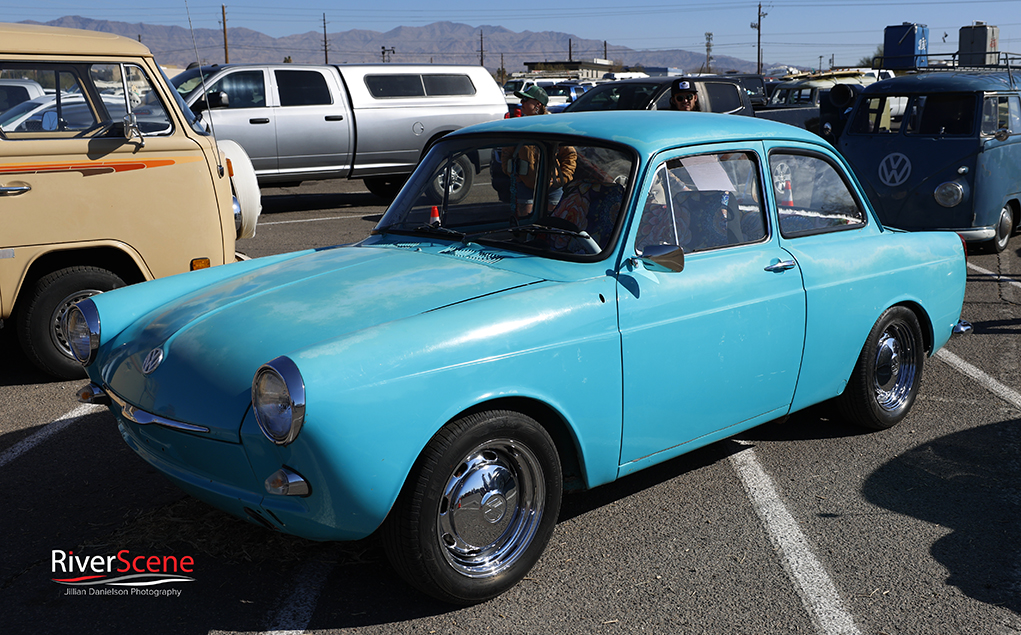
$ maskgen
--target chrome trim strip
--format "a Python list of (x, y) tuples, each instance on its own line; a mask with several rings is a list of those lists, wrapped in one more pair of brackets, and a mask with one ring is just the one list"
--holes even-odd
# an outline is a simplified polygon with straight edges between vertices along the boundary
[(128, 420), (140, 425), (148, 425), (153, 424), (177, 430), (192, 432), (209, 433), (210, 429), (206, 427), (172, 420), (154, 415), (131, 405), (117, 395), (107, 387), (105, 391), (109, 396), (121, 409), (122, 415)]

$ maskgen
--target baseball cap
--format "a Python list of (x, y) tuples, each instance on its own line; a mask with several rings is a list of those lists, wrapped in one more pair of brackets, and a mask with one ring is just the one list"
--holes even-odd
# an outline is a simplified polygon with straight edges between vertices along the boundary
[(522, 91), (515, 91), (514, 95), (522, 100), (529, 99), (533, 99), (538, 101), (545, 107), (548, 103), (548, 96), (545, 90), (537, 85), (533, 85)]
[(698, 92), (693, 82), (685, 79), (678, 79), (673, 82), (671, 86), (671, 95), (673, 96), (682, 92)]

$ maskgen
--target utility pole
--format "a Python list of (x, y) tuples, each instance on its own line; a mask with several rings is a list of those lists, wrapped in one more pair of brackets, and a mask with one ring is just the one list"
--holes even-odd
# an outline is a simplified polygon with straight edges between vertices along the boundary
[(822, 61), (823, 57), (821, 54), (819, 57), (819, 69), (820, 73), (822, 69)]
[(328, 64), (328, 48), (327, 29), (326, 25), (327, 25), (325, 13), (323, 13), (323, 42), (324, 60), (324, 64)]
[(752, 28), (757, 30), (757, 74), (762, 74), (762, 58), (761, 35), (761, 28), (762, 18), (769, 14), (762, 11), (761, 1), (758, 5), (757, 21), (750, 24)]
[(226, 20), (226, 16), (225, 5), (221, 5), (222, 14), (223, 37), (224, 43), (225, 63), (229, 63), (229, 57), (228, 42)]
[(569, 51), (568, 60), (569, 62), (573, 61), (573, 44), (572, 39), (569, 38)]
[(395, 51), (394, 47), (390, 47), (389, 50), (386, 46), (381, 46), (381, 52), (383, 64), (390, 61), (390, 57)]
[(484, 66), (484, 33), (480, 30), (480, 66)]
[(604, 55), (603, 59), (608, 59), (607, 46), (607, 42), (604, 40), (603, 46), (604, 50)]
[(713, 32), (705, 32), (706, 44), (706, 52), (705, 73), (711, 73), (711, 62), (712, 58), (711, 54), (712, 48)]

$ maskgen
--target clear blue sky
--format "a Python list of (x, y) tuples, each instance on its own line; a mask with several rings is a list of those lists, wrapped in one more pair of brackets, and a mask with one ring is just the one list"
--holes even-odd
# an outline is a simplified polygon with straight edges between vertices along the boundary
[[(5, 0), (2, 17), (6, 21), (34, 20), (43, 22), (72, 14), (97, 19), (188, 27), (189, 21), (197, 28), (220, 29), (221, 5), (226, 4), (228, 27), (244, 27), (276, 37), (312, 31), (321, 32), (324, 12), (329, 33), (360, 29), (384, 32), (400, 26), (420, 26), (440, 21), (499, 26), (515, 31), (558, 31), (641, 50), (680, 49), (705, 53), (705, 32), (713, 32), (713, 55), (728, 55), (752, 61), (756, 60), (756, 31), (749, 25), (756, 20), (757, 3), (744, 0), (689, 0), (661, 3), (649, 0), (634, 5), (618, 0), (559, 0), (555, 2), (516, 0), (503, 4), (489, 2), (401, 0), (350, 1), (320, 0), (245, 0), (241, 3), (173, 0), (91, 0), (86, 3), (69, 0)], [(937, 0), (891, 1), (777, 0), (762, 3), (762, 42), (764, 63), (784, 63), (808, 67), (829, 66), (831, 55), (835, 66), (848, 66), (873, 53), (883, 40), (884, 27), (910, 21), (929, 26), (931, 54), (957, 51), (958, 29), (979, 20), (1000, 27), (1000, 51), (1021, 52), (1021, 0)]]

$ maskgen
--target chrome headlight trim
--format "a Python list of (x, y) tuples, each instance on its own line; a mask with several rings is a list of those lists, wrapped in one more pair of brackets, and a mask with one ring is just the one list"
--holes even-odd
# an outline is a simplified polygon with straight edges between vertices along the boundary
[(948, 208), (954, 207), (962, 202), (964, 197), (964, 189), (962, 185), (955, 181), (941, 183), (934, 191), (934, 197), (937, 203), (942, 206)]
[(261, 366), (254, 375), (252, 385), (252, 403), (257, 422), (264, 435), (276, 445), (287, 445), (294, 441), (300, 431), (304, 421), (305, 411), (305, 386), (299, 370), (292, 360), (284, 355)]
[(85, 299), (80, 301), (67, 312), (61, 326), (73, 356), (84, 366), (88, 366), (95, 361), (100, 342), (101, 332), (101, 325), (98, 310), (91, 299)]

